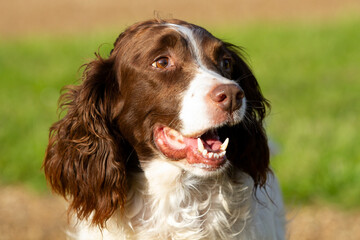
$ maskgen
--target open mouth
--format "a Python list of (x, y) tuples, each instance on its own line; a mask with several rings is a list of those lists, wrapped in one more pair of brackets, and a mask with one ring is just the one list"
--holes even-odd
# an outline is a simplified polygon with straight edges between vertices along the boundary
[(154, 130), (154, 138), (157, 148), (167, 157), (174, 160), (186, 159), (189, 164), (195, 167), (201, 168), (206, 170), (213, 171), (223, 166), (226, 161), (226, 149), (229, 142), (228, 137), (223, 143), (220, 139), (215, 129), (209, 130), (198, 136), (188, 137), (181, 135), (181, 133), (171, 128), (164, 126), (157, 126)]

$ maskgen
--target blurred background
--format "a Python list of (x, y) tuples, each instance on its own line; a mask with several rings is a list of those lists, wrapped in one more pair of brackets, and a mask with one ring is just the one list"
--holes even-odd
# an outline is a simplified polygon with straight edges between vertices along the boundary
[(202, 0), (197, 1), (185, 0), (174, 2), (166, 0), (139, 1), (105, 0), (31, 0), (1, 0), (0, 5), (0, 239), (64, 239), (66, 219), (65, 204), (63, 200), (51, 194), (41, 170), (50, 125), (57, 120), (57, 102), (62, 86), (76, 83), (81, 74), (80, 66), (94, 58), (94, 51), (107, 56), (118, 34), (135, 22), (157, 17), (166, 18), (179, 18), (205, 27), (217, 37), (245, 48), (250, 63), (264, 94), (272, 102), (272, 110), (267, 121), (268, 132), (276, 146), (277, 152), (272, 161), (273, 168), (280, 180), (288, 212), (288, 239), (360, 239), (360, 120), (360, 0), (304, 0), (300, 1), (278, 0), (224, 0), (220, 1)]

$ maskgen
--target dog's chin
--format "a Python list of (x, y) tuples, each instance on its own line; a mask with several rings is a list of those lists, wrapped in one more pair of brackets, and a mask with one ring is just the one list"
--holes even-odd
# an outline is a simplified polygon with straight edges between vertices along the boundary
[(205, 178), (220, 176), (224, 174), (230, 166), (230, 161), (226, 160), (225, 161), (222, 165), (217, 168), (209, 168), (209, 166), (202, 164), (188, 164), (187, 160), (174, 161), (169, 159), (170, 162), (181, 169), (185, 172), (194, 176)]

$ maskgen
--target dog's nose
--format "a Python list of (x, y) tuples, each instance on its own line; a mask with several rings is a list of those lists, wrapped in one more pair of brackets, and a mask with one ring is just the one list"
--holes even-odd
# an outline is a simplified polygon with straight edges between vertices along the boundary
[(214, 88), (209, 94), (210, 99), (221, 108), (221, 109), (225, 111), (232, 112), (240, 108), (242, 104), (242, 100), (244, 97), (244, 92), (238, 85), (234, 84), (221, 84)]

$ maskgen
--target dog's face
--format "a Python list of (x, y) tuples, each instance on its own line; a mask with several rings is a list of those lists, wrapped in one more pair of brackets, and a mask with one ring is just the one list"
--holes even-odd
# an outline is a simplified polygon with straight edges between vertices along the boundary
[(165, 21), (153, 20), (135, 24), (120, 34), (108, 59), (99, 57), (86, 65), (81, 84), (77, 86), (71, 86), (61, 97), (62, 103), (60, 107), (66, 111), (66, 115), (51, 126), (51, 133), (43, 167), (47, 178), (54, 190), (65, 197), (72, 196), (70, 208), (76, 212), (79, 219), (87, 218), (92, 214), (92, 222), (101, 225), (119, 208), (124, 209), (129, 183), (128, 176), (135, 171), (143, 171), (151, 162), (160, 160), (175, 165), (182, 171), (202, 177), (210, 177), (216, 174), (223, 174), (229, 165), (251, 176), (256, 186), (265, 184), (268, 169), (269, 151), (265, 132), (262, 124), (268, 104), (262, 95), (255, 77), (232, 45), (221, 41), (202, 28), (182, 21), (175, 20)]
[(117, 59), (116, 66), (118, 79), (122, 79), (120, 88), (123, 104), (118, 124), (121, 130), (136, 150), (142, 163), (148, 161), (157, 155), (195, 174), (208, 176), (224, 169), (228, 164), (226, 153), (226, 149), (230, 139), (220, 137), (219, 132), (223, 126), (233, 126), (241, 122), (246, 112), (246, 94), (240, 85), (242, 77), (247, 77), (248, 72), (241, 72), (241, 65), (245, 65), (227, 45), (202, 28), (182, 22), (175, 21), (164, 23), (150, 23), (138, 25), (122, 34), (115, 44), (114, 53)]

